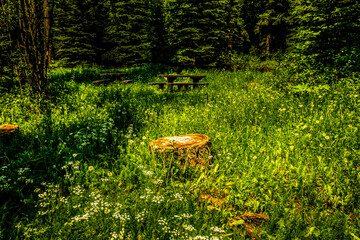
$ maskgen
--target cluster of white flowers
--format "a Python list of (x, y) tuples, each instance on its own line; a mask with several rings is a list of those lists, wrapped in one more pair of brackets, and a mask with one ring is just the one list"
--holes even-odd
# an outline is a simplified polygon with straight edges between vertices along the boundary
[(174, 215), (174, 218), (180, 219), (180, 220), (184, 218), (184, 219), (188, 219), (192, 217), (193, 215), (192, 214), (184, 213), (180, 215)]
[(162, 225), (162, 230), (166, 232), (169, 232), (170, 228), (168, 225), (168, 223), (166, 219), (161, 217), (158, 219), (158, 222), (161, 227)]
[(183, 227), (185, 230), (190, 231), (195, 231), (195, 229), (192, 225), (188, 224), (190, 225), (184, 224)]
[(215, 226), (214, 226), (210, 228), (213, 232), (218, 233), (225, 233), (225, 231), (219, 227)]
[(144, 175), (148, 176), (152, 176), (154, 173), (154, 172), (146, 170), (144, 170), (142, 171)]
[(154, 184), (159, 185), (161, 185), (164, 181), (161, 179), (156, 179), (154, 183)]
[(113, 214), (112, 216), (116, 219), (118, 219), (122, 222), (125, 222), (130, 220), (131, 218), (129, 214), (127, 213), (120, 214), (120, 211), (118, 210), (116, 210)]
[(78, 186), (74, 187), (72, 191), (75, 195), (82, 196), (82, 195), (84, 192), (84, 191), (81, 187), (80, 185), (76, 185)]
[(181, 201), (185, 198), (179, 193), (175, 193), (174, 196), (174, 198), (180, 200)]
[(149, 188), (147, 188), (145, 189), (146, 193), (145, 195), (140, 196), (140, 199), (148, 199), (149, 198), (152, 193), (153, 195), (153, 191)]
[(220, 240), (222, 239), (215, 236), (205, 236), (197, 235), (199, 236), (191, 237), (190, 236), (189, 240)]
[(155, 196), (152, 198), (152, 202), (159, 204), (163, 202), (164, 201), (164, 197), (160, 195), (159, 196)]
[(82, 215), (78, 215), (71, 218), (71, 222), (75, 222), (75, 223), (79, 222), (83, 220), (87, 221), (92, 215), (90, 212), (86, 212), (86, 213)]
[(125, 229), (123, 228), (119, 233), (113, 232), (110, 233), (111, 237), (110, 240), (121, 239), (123, 239), (125, 234)]
[(135, 218), (137, 222), (141, 222), (144, 221), (147, 214), (147, 211), (145, 210), (141, 211), (143, 212), (138, 213), (135, 217)]

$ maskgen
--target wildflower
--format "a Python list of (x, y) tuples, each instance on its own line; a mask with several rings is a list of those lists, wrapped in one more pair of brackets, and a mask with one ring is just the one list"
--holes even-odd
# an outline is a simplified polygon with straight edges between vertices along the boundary
[(88, 169), (88, 171), (93, 171), (94, 169), (94, 167), (93, 166), (89, 166)]
[(144, 169), (143, 174), (147, 176), (152, 176), (153, 174), (153, 172), (151, 171), (145, 171)]
[(144, 221), (146, 215), (146, 211), (145, 210), (141, 212), (136, 215), (135, 218), (137, 222), (140, 222)]
[(209, 228), (216, 233), (224, 233), (226, 232), (222, 229), (216, 226), (212, 226), (214, 227)]
[(110, 177), (112, 176), (112, 172), (108, 171), (107, 175)]
[(181, 194), (177, 193), (175, 195), (174, 193), (174, 198), (179, 200), (183, 200), (183, 196)]
[(329, 140), (330, 137), (329, 136), (325, 136), (325, 139), (328, 140)]
[(154, 183), (157, 185), (161, 185), (163, 182), (163, 180), (161, 179), (157, 179)]
[(147, 139), (146, 136), (143, 136), (142, 139), (145, 140)]
[(183, 227), (185, 230), (190, 231), (195, 231), (195, 229), (192, 225), (188, 225), (184, 224)]
[(164, 197), (162, 196), (154, 196), (152, 200), (152, 202), (159, 204), (164, 201)]

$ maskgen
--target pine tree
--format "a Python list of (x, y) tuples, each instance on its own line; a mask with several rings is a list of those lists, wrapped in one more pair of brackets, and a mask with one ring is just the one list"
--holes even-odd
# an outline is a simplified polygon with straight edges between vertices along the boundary
[(175, 62), (183, 66), (202, 67), (212, 67), (216, 66), (221, 58), (224, 58), (223, 53), (229, 45), (229, 40), (236, 35), (229, 33), (227, 28), (230, 21), (227, 22), (226, 15), (226, 1), (198, 1), (192, 0), (188, 1), (184, 0), (177, 0), (169, 3), (168, 27), (172, 45), (175, 49), (176, 53), (176, 57)]
[(54, 41), (55, 49), (55, 59), (60, 65), (72, 67), (81, 64), (86, 64), (101, 63), (101, 57), (103, 45), (102, 40), (106, 16), (104, 5), (104, 1), (86, 0), (60, 0), (56, 10), (55, 37)]
[(259, 19), (255, 27), (255, 33), (259, 35), (260, 41), (259, 46), (268, 58), (271, 52), (275, 52), (279, 50), (285, 50), (286, 38), (289, 33), (290, 23), (289, 24), (290, 8), (290, 4), (289, 0), (268, 0), (266, 3), (264, 12), (259, 15)]
[(224, 19), (225, 23), (224, 28), (224, 33), (221, 37), (223, 42), (221, 50), (222, 55), (221, 56), (218, 63), (218, 66), (230, 66), (234, 55), (244, 52), (244, 48), (245, 44), (249, 41), (249, 35), (245, 28), (245, 23), (242, 17), (243, 0), (227, 0), (224, 4), (225, 9)]
[(151, 53), (151, 41), (149, 36), (151, 19), (150, 3), (149, 1), (135, 0), (119, 0), (121, 1), (109, 0), (109, 18), (108, 27), (106, 27), (106, 35), (105, 39), (107, 47), (106, 51), (103, 55), (103, 59), (106, 64), (117, 66), (128, 66), (141, 65), (150, 61)]
[(292, 40), (294, 53), (303, 56), (301, 62), (305, 65), (318, 71), (330, 73), (333, 77), (328, 80), (333, 81), (337, 77), (349, 74), (355, 71), (360, 71), (359, 56), (360, 58), (360, 20), (359, 16), (360, 8), (360, 4), (358, 1), (344, 0), (322, 0), (308, 1), (302, 0), (294, 3), (294, 13), (295, 29), (292, 36)]
[(243, 4), (241, 16), (243, 17), (245, 24), (245, 29), (246, 31), (249, 35), (249, 41), (245, 43), (244, 52), (256, 55), (260, 55), (261, 53), (260, 40), (258, 35), (256, 34), (255, 29), (258, 22), (259, 22), (260, 16), (265, 10), (266, 8), (266, 4), (267, 0), (243, 0)]
[(11, 85), (13, 81), (14, 71), (14, 66), (16, 59), (14, 58), (16, 46), (14, 44), (13, 38), (15, 38), (15, 33), (19, 32), (15, 15), (15, 5), (8, 1), (0, 1), (0, 12), (0, 90), (2, 86), (7, 86)]
[(167, 37), (165, 18), (165, 4), (164, 0), (150, 0), (150, 26), (148, 34), (148, 38), (150, 42), (151, 56), (151, 62), (154, 63), (168, 64), (169, 59), (171, 59), (172, 53)]

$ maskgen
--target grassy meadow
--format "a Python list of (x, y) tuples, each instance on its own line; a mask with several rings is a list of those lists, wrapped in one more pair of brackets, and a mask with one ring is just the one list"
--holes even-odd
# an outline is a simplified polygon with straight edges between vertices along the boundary
[[(14, 90), (0, 96), (0, 124), (19, 124), (19, 130), (14, 134), (0, 137), (0, 239), (236, 239), (360, 239), (360, 102), (359, 85), (346, 80), (330, 86), (311, 87), (303, 86), (287, 90), (275, 88), (273, 72), (235, 71), (185, 70), (181, 73), (204, 74), (209, 85), (192, 91), (172, 92), (159, 90), (157, 86), (147, 85), (148, 81), (162, 81), (144, 73), (139, 82), (126, 85), (116, 82), (103, 86), (92, 85), (100, 70), (88, 69), (67, 70), (57, 68), (52, 75), (51, 92), (47, 100), (36, 101)], [(181, 135), (195, 133), (208, 135), (212, 142), (212, 164), (207, 168), (169, 166), (165, 161), (150, 154), (148, 143), (162, 137)]]

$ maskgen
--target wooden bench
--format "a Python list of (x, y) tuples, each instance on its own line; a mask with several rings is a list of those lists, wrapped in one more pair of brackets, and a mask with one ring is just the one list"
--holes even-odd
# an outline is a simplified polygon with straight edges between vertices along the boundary
[[(106, 84), (114, 81), (118, 79), (120, 79), (128, 75), (127, 73), (103, 73), (99, 75), (101, 76), (99, 77), (105, 77), (105, 79), (102, 79), (91, 82), (94, 84)], [(122, 83), (127, 84), (132, 82), (132, 80), (124, 80), (126, 81), (122, 81)]]
[[(114, 79), (100, 79), (102, 80), (98, 80), (91, 82), (94, 84), (107, 84), (111, 82), (113, 82), (116, 80)], [(122, 81), (120, 82), (124, 84), (133, 83), (133, 80), (123, 80), (125, 81)]]
[(147, 84), (152, 85), (159, 85), (159, 89), (163, 89), (165, 84), (166, 85), (169, 83), (165, 82), (151, 82)]
[[(178, 86), (178, 90), (180, 90), (183, 88), (187, 89), (190, 87), (188, 86), (193, 86), (193, 89), (200, 85), (209, 85), (209, 83), (202, 83), (198, 82), (203, 78), (207, 76), (203, 75), (196, 75), (176, 74), (158, 74), (157, 77), (161, 77), (168, 81), (166, 82), (152, 82), (148, 84), (151, 85), (159, 85), (159, 89), (163, 89), (165, 84), (166, 85), (167, 85), (169, 90), (173, 92), (173, 86)], [(188, 78), (192, 79), (193, 82), (176, 82), (174, 81), (178, 78)]]
[(108, 78), (112, 80), (114, 80), (119, 79), (128, 75), (127, 73), (104, 73), (100, 74), (100, 77), (103, 77)]

